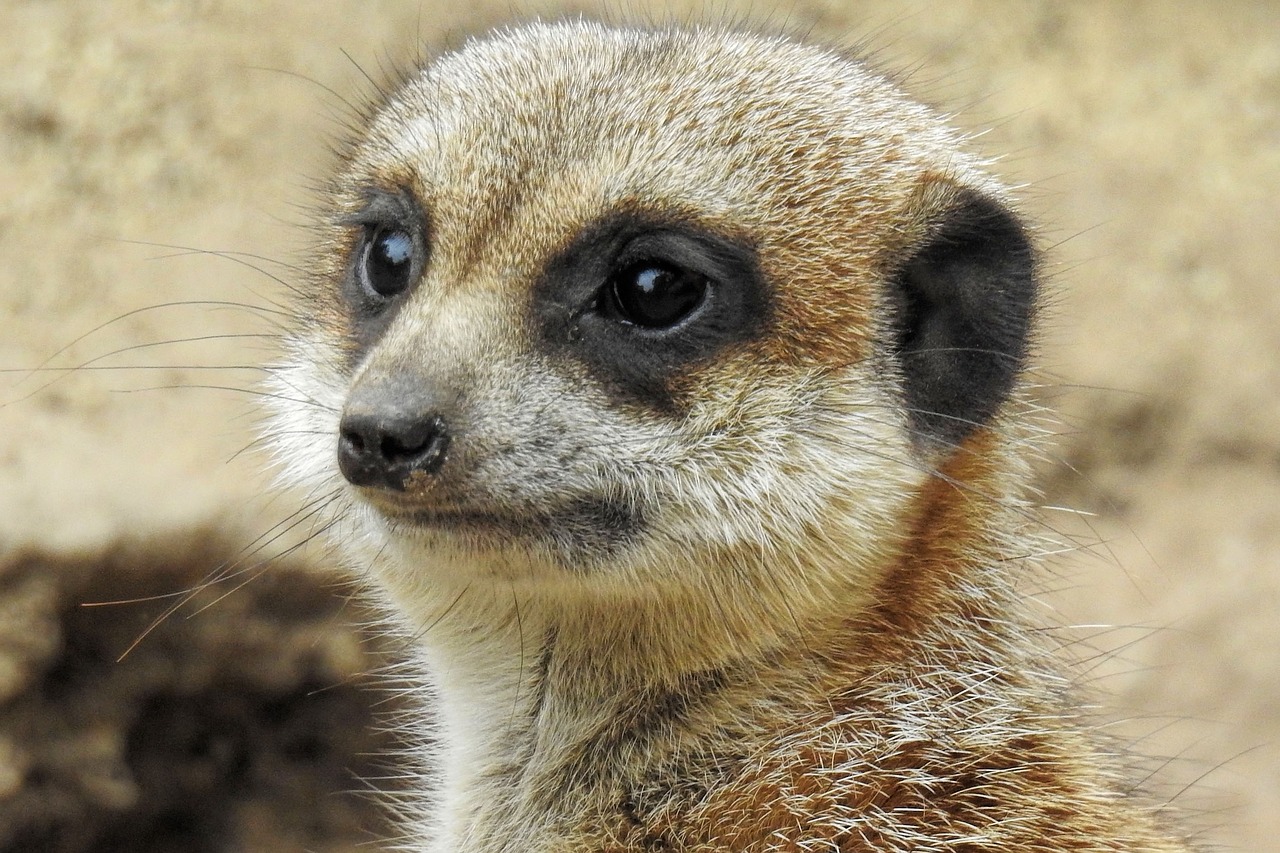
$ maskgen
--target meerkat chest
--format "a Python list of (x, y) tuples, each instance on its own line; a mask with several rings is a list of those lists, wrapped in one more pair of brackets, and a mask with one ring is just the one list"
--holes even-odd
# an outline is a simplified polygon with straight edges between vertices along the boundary
[(580, 851), (592, 853), (686, 849), (695, 837), (717, 849), (735, 849), (718, 843), (707, 816), (697, 817), (700, 804), (724, 800), (723, 794), (748, 776), (751, 756), (780, 755), (788, 748), (780, 732), (798, 730), (806, 726), (798, 710), (773, 708), (767, 721), (747, 710), (763, 703), (750, 699), (747, 683), (736, 674), (718, 670), (682, 679), (674, 685), (640, 687), (624, 682), (584, 689), (581, 662), (563, 669), (534, 662), (518, 690), (461, 705), (456, 688), (438, 704), (440, 743), (433, 760), (442, 770), (434, 805), (435, 823), (426, 833), (428, 853), (487, 853), (499, 851)]

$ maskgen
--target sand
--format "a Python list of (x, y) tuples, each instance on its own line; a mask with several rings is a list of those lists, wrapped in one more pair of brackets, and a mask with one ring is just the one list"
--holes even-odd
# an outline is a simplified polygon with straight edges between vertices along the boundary
[[(85, 609), (80, 603), (182, 591), (290, 515), (302, 498), (268, 497), (269, 463), (253, 446), (256, 366), (272, 356), (272, 302), (307, 258), (299, 224), (350, 99), (359, 100), (381, 67), (503, 16), (509, 4), (217, 2), (11, 0), (0, 8), (0, 238), (0, 564), (0, 851), (350, 850), (385, 831), (356, 777), (377, 774), (367, 755), (388, 743), (367, 724), (382, 695), (367, 686), (387, 654), (355, 626), (364, 618), (324, 548), (311, 548), (260, 574), (254, 556), (233, 566), (248, 583), (224, 582), (145, 639), (119, 664), (113, 662), (168, 601)], [(1046, 521), (1084, 543), (1055, 560), (1044, 620), (1086, 626), (1079, 650), (1105, 713), (1142, 753), (1170, 757), (1156, 783), (1187, 806), (1207, 842), (1245, 851), (1280, 850), (1280, 286), (1280, 19), (1271, 3), (948, 3), (796, 2), (784, 17), (824, 39), (867, 39), (884, 67), (911, 70), (908, 86), (974, 131), (1041, 227), (1054, 297), (1038, 362), (1039, 396), (1061, 413), (1038, 478), (1045, 504), (1093, 514), (1047, 510)], [(21, 373), (45, 361), (62, 372)]]

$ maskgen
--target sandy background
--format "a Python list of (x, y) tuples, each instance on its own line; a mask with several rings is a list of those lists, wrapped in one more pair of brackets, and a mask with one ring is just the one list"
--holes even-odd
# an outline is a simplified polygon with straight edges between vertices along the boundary
[[(330, 2), (7, 0), (0, 8), (0, 365), (0, 539), (0, 851), (349, 851), (384, 831), (357, 778), (379, 774), (368, 755), (388, 743), (367, 724), (381, 696), (366, 685), (387, 654), (350, 627), (361, 616), (319, 548), (259, 571), (258, 558), (285, 546), (242, 549), (291, 512), (291, 498), (263, 499), (263, 458), (240, 451), (253, 442), (252, 366), (271, 356), (270, 313), (210, 305), (149, 306), (201, 299), (267, 306), (299, 255), (308, 178), (323, 173), (342, 98), (358, 98), (368, 85), (347, 54), (368, 70), (507, 13), (508, 3)], [(1095, 626), (1082, 653), (1108, 712), (1147, 755), (1166, 756), (1159, 784), (1195, 812), (1206, 843), (1241, 852), (1280, 849), (1280, 259), (1280, 5), (1260, 2), (986, 2), (938, 3), (797, 2), (777, 18), (837, 42), (867, 38), (885, 67), (911, 70), (914, 93), (960, 115), (1021, 193), (1048, 246), (1055, 302), (1042, 355), (1043, 396), (1063, 413), (1060, 442), (1040, 471), (1047, 502), (1096, 513), (1088, 522), (1053, 511), (1048, 522), (1097, 544), (1059, 559), (1045, 620)], [(112, 662), (169, 601), (86, 609), (80, 603), (181, 591), (228, 559), (239, 577), (204, 594), (198, 616), (169, 618), (118, 665)], [(49, 363), (86, 370), (22, 374), (83, 334), (118, 317)], [(140, 245), (133, 241), (249, 253), (239, 260)], [(203, 337), (123, 352), (117, 348)]]

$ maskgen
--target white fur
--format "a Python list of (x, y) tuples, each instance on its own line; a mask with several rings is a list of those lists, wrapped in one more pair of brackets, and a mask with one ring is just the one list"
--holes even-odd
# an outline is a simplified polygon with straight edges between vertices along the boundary
[[(274, 373), (271, 434), (285, 481), (316, 497), (332, 494), (333, 537), (372, 579), (422, 653), (435, 703), (434, 756), (441, 777), (410, 848), (434, 853), (563, 850), (577, 820), (591, 821), (593, 780), (563, 779), (565, 763), (638, 686), (658, 693), (719, 667), (786, 657), (868, 607), (876, 582), (906, 545), (904, 517), (932, 474), (932, 459), (910, 436), (896, 367), (874, 356), (885, 264), (920, 238), (932, 186), (966, 186), (1000, 197), (1001, 191), (938, 118), (850, 61), (787, 41), (708, 30), (657, 35), (579, 23), (514, 29), (440, 59), (391, 97), (335, 180), (334, 208), (351, 209), (364, 184), (406, 174), (429, 212), (432, 246), (426, 277), (353, 371), (343, 368), (335, 329), (321, 322), (297, 330), (287, 364)], [(696, 398), (681, 418), (616, 404), (586, 373), (544, 356), (522, 315), (529, 288), (549, 253), (613, 205), (650, 200), (750, 234), (796, 328), (795, 358), (769, 361), (745, 349), (702, 369)], [(641, 510), (645, 523), (639, 539), (603, 555), (557, 539), (555, 530), (491, 537), (408, 524), (344, 483), (336, 468), (337, 424), (347, 394), (355, 384), (395, 370), (418, 370), (466, 387), (469, 430), (463, 452), (470, 490), (501, 506), (556, 507), (569, 495), (604, 495)], [(855, 781), (875, 772), (875, 760), (917, 741), (987, 731), (1005, 738), (1018, 726), (1019, 690), (994, 687), (995, 672), (956, 670), (956, 659), (992, 647), (1012, 661), (1026, 635), (954, 625), (958, 639), (938, 636), (939, 660), (884, 679), (885, 698), (899, 713), (886, 740), (883, 720), (839, 717), (799, 736), (861, 759), (828, 769)], [(810, 688), (814, 670), (772, 671), (776, 691), (718, 705), (725, 731), (751, 732), (768, 709), (783, 728), (806, 720), (777, 696)], [(874, 815), (812, 812), (813, 802), (787, 797), (798, 824), (875, 829)], [(704, 742), (655, 744), (653, 755), (613, 756), (613, 762), (643, 762), (733, 746), (707, 728)], [(992, 483), (990, 531), (1017, 526), (1016, 478)], [(1013, 595), (999, 571), (967, 581), (982, 602)], [(548, 684), (536, 684), (544, 646), (555, 636)], [(655, 45), (666, 51), (647, 65), (626, 64)], [(913, 836), (894, 849), (943, 850)], [(475, 231), (496, 216), (506, 229), (481, 238)], [(921, 771), (912, 783), (926, 791), (941, 771)], [(325, 233), (332, 246), (345, 245), (339, 227)], [(802, 332), (822, 339), (811, 357)], [(790, 754), (788, 735), (768, 755)], [(1014, 553), (1015, 545), (993, 543), (992, 553)], [(1020, 666), (1040, 672), (1035, 651)], [(866, 305), (848, 323), (838, 312)], [(793, 849), (826, 849), (801, 839)], [(833, 257), (847, 277), (832, 279)], [(548, 807), (548, 791), (568, 792)]]

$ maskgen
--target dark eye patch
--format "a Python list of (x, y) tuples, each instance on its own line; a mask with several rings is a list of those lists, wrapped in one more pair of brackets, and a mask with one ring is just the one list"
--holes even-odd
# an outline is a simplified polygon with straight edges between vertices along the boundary
[(667, 412), (678, 408), (671, 391), (672, 380), (733, 344), (757, 338), (768, 325), (772, 299), (752, 247), (727, 236), (683, 223), (629, 215), (611, 217), (585, 230), (547, 265), (532, 292), (532, 313), (546, 347), (558, 356), (579, 360), (612, 394)]

